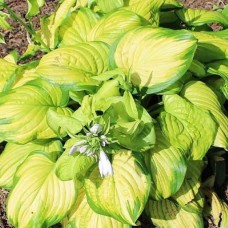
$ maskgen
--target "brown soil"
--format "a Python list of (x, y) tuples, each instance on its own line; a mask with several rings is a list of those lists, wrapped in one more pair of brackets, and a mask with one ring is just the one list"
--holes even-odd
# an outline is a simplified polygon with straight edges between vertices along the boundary
[(182, 0), (182, 1), (185, 5), (186, 6), (192, 8), (199, 8), (211, 10), (215, 6), (223, 8), (227, 5), (228, 5), (228, 0)]
[[(24, 53), (27, 48), (28, 43), (25, 29), (17, 21), (13, 20), (9, 20), (9, 22), (13, 28), (12, 32), (8, 30), (3, 32), (6, 44), (0, 44), (0, 57), (3, 57), (13, 50), (17, 50), (19, 54), (20, 54)], [(57, 4), (58, 0), (46, 0), (46, 4), (41, 8), (41, 12), (39, 16), (34, 17), (32, 20), (33, 24), (36, 29), (39, 29), (40, 25), (39, 18), (45, 16), (49, 15), (54, 11)], [(24, 19), (27, 11), (27, 1), (25, 0), (6, 0), (6, 2), (17, 14), (19, 16)], [(25, 18), (24, 21), (26, 21)]]
[[(14, 29), (11, 31), (3, 31), (4, 36), (5, 38), (6, 44), (0, 44), (0, 57), (6, 56), (9, 52), (13, 50), (17, 50), (19, 54), (24, 53), (27, 47), (28, 43), (26, 36), (26, 33), (23, 27), (17, 22), (13, 20), (9, 20), (9, 22)], [(213, 9), (214, 6), (220, 7), (222, 8), (228, 4), (228, 0), (182, 0), (186, 7), (194, 8)], [(5, 210), (6, 208), (6, 200), (8, 192), (6, 190), (0, 189), (0, 228), (12, 228), (7, 219)], [(40, 26), (39, 22), (39, 18), (43, 16), (48, 15), (53, 12), (57, 4), (58, 0), (46, 0), (45, 6), (41, 8), (41, 12), (39, 16), (33, 18), (33, 23), (35, 28), (38, 29)], [(26, 0), (6, 0), (6, 2), (20, 17), (25, 18), (27, 10), (27, 4)], [(0, 144), (0, 154), (3, 149)], [(209, 227), (213, 227), (213, 225), (209, 224)], [(58, 226), (54, 226), (57, 228)]]

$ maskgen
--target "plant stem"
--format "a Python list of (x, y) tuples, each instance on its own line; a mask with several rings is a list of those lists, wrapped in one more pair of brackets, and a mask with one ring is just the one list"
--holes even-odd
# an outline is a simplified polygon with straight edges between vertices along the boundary
[(38, 36), (35, 30), (34, 30), (32, 26), (28, 26), (16, 13), (6, 4), (3, 4), (3, 7), (6, 9), (13, 19), (17, 20), (26, 30), (33, 38), (34, 36), (35, 41), (36, 41), (42, 45), (47, 49), (50, 50), (48, 46), (43, 42), (39, 35)]

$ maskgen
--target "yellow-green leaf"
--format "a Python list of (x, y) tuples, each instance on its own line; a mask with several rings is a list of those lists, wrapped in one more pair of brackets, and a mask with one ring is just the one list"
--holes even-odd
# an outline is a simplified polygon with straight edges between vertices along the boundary
[(149, 93), (154, 93), (163, 90), (174, 83), (184, 75), (191, 63), (196, 47), (196, 40), (187, 31), (172, 31), (168, 29), (160, 28), (142, 27), (144, 28), (138, 28), (126, 33), (120, 40), (116, 48), (113, 52), (113, 58), (111, 58), (111, 64), (113, 68), (117, 67), (123, 69), (126, 75), (130, 75), (131, 80), (134, 85), (144, 92)]
[(36, 139), (46, 139), (56, 137), (56, 135), (49, 127), (46, 120), (46, 116), (49, 109), (54, 110), (61, 114), (67, 113), (71, 113), (70, 109), (64, 107), (67, 105), (69, 97), (68, 92), (50, 84), (44, 81), (37, 80), (17, 88), (8, 91), (0, 94), (0, 111), (1, 115), (0, 120), (0, 139), (10, 142), (14, 142), (23, 144)]
[(77, 87), (81, 84), (88, 85), (96, 85), (98, 82), (92, 79), (91, 77), (102, 73), (108, 69), (108, 63), (109, 47), (105, 43), (101, 42), (89, 42), (85, 43), (80, 43), (75, 46), (71, 47), (65, 47), (57, 49), (44, 56), (41, 60), (35, 72), (45, 79), (55, 84), (66, 85), (66, 86)]
[(103, 13), (107, 13), (113, 10), (115, 10), (123, 6), (124, 5), (124, 1), (122, 0), (108, 0), (110, 1), (104, 0), (96, 0), (97, 5), (99, 8)]
[(212, 32), (191, 32), (198, 40), (197, 48), (195, 56), (196, 59), (202, 62), (210, 62), (218, 60), (222, 60), (228, 58), (228, 39), (221, 36), (216, 35), (216, 33)]
[(157, 126), (156, 131), (156, 143), (153, 149), (146, 153), (145, 154), (145, 161), (148, 169), (149, 169), (151, 176), (151, 188), (150, 195), (152, 198), (157, 200), (167, 198), (177, 192), (181, 186), (184, 180), (187, 168), (186, 157), (183, 151), (171, 145), (167, 138), (162, 134), (161, 130)]
[[(217, 130), (217, 125), (213, 117), (209, 111), (195, 105), (183, 98), (178, 95), (165, 95), (163, 101), (164, 99), (164, 107), (166, 112), (161, 112), (160, 117), (160, 125), (162, 126), (162, 130), (169, 139), (172, 145), (185, 151), (189, 151), (191, 159), (195, 160), (199, 160), (203, 158), (207, 152), (210, 147), (213, 143)], [(207, 126), (207, 128), (204, 127)]]
[(6, 30), (10, 30), (11, 28), (11, 27), (7, 21), (6, 19), (9, 18), (9, 14), (8, 14), (4, 12), (0, 11), (0, 28), (2, 28)]
[(60, 141), (52, 140), (54, 141), (35, 141), (22, 145), (10, 143), (7, 144), (4, 150), (0, 156), (0, 186), (8, 189), (12, 188), (14, 175), (17, 169), (25, 160), (30, 153), (37, 150), (41, 150), (50, 154), (54, 157), (61, 151), (61, 145)]
[(202, 228), (204, 227), (203, 220), (201, 213), (200, 214), (188, 212), (183, 209), (181, 209), (178, 205), (167, 199), (167, 200), (154, 201), (150, 200), (149, 201), (147, 206), (146, 209), (147, 214), (149, 215), (152, 221), (157, 227), (162, 228), (188, 228), (189, 226), (192, 228)]
[(226, 26), (228, 26), (228, 20), (221, 12), (217, 11), (210, 11), (202, 9), (198, 9), (184, 8), (185, 9), (180, 9), (175, 11), (175, 12), (180, 19), (189, 26), (200, 26), (205, 24), (214, 23), (220, 23)]
[(91, 156), (87, 156), (83, 154), (80, 154), (79, 152), (69, 156), (69, 152), (72, 146), (76, 143), (82, 139), (75, 139), (73, 138), (68, 140), (64, 146), (66, 149), (62, 155), (60, 157), (56, 163), (56, 171), (55, 169), (56, 174), (60, 179), (64, 181), (67, 180), (71, 180), (75, 178), (76, 177), (78, 181), (84, 181), (84, 178), (85, 174), (90, 167), (96, 162), (95, 158)]
[(113, 44), (115, 40), (119, 38), (124, 33), (130, 30), (140, 26), (144, 23), (141, 17), (140, 17), (135, 13), (129, 10), (123, 9), (119, 9), (106, 15), (99, 21), (97, 23), (91, 31), (88, 36), (88, 40), (91, 40), (102, 41), (109, 44)]
[(127, 8), (141, 16), (147, 20), (149, 20), (153, 23), (151, 24), (158, 26), (159, 22), (159, 10), (162, 5), (163, 5), (164, 1), (165, 0), (146, 0), (142, 1), (138, 0), (128, 0), (130, 1), (126, 1), (128, 6)]
[(41, 27), (40, 34), (41, 38), (46, 45), (50, 48), (52, 49), (55, 48), (58, 42), (58, 38), (57, 36), (58, 30), (60, 26), (65, 19), (71, 8), (72, 7), (76, 4), (77, 1), (75, 0), (64, 0), (59, 6), (59, 7), (55, 12), (55, 13), (48, 17), (42, 18), (41, 23)]
[(91, 227), (96, 228), (103, 228), (101, 227), (108, 228), (130, 228), (131, 226), (127, 224), (124, 224), (118, 221), (111, 217), (98, 214), (91, 209), (87, 201), (85, 193), (82, 189), (79, 193), (77, 201), (74, 207), (71, 212), (64, 221), (64, 228), (76, 228), (74, 227), (81, 228), (87, 228)]
[(204, 166), (204, 162), (200, 160), (201, 161), (194, 160), (196, 161), (190, 161), (188, 162), (188, 166), (186, 174), (185, 179), (182, 185), (178, 191), (178, 192), (171, 196), (173, 197), (184, 210), (195, 213), (201, 213), (204, 205), (204, 203), (202, 195), (199, 190), (200, 186), (200, 178), (203, 166)]
[[(228, 150), (228, 120), (227, 116), (223, 113), (221, 104), (220, 104), (218, 99), (216, 95), (205, 83), (198, 81), (193, 81), (186, 84), (182, 91), (182, 96), (189, 100), (192, 103), (196, 106), (197, 106), (210, 111), (216, 121), (218, 125), (218, 128), (216, 132), (216, 136), (214, 140), (213, 145), (217, 147), (222, 147)], [(206, 131), (209, 132), (211, 131), (211, 127), (210, 129), (207, 124), (205, 125), (204, 121), (202, 119), (202, 127), (207, 126)]]
[(60, 45), (61, 47), (65, 46), (74, 45), (81, 42), (87, 41), (87, 37), (89, 33), (95, 25), (97, 23), (99, 16), (91, 10), (87, 8), (80, 8), (79, 10), (74, 12), (71, 14), (60, 28), (59, 33), (61, 41)]
[(210, 211), (210, 215), (212, 216), (214, 224), (218, 227), (222, 228), (226, 228), (228, 223), (228, 206), (225, 202), (220, 199), (219, 198), (215, 192), (207, 192), (206, 196), (207, 195), (209, 197), (211, 206), (209, 209)]
[(115, 219), (123, 223), (134, 225), (136, 221), (142, 212), (144, 208), (149, 195), (150, 187), (150, 177), (143, 165), (142, 161), (130, 152), (125, 150), (116, 151), (112, 159), (112, 164), (114, 175), (106, 177), (103, 180), (100, 176), (97, 166), (94, 168), (85, 180), (85, 188), (88, 202), (90, 206), (95, 212), (103, 215), (110, 216)]
[(162, 6), (162, 10), (173, 9), (177, 8), (181, 8), (183, 7), (183, 3), (179, 2), (181, 1), (175, 0), (165, 0), (164, 4)]
[(58, 179), (54, 172), (55, 163), (50, 158), (48, 155), (42, 152), (37, 152), (30, 155), (16, 173), (16, 184), (9, 196), (7, 207), (7, 212), (10, 222), (16, 227), (34, 227), (39, 228), (48, 227), (59, 222), (61, 220), (67, 215), (74, 204), (77, 196), (77, 192), (73, 181), (62, 181)]
[(27, 12), (26, 17), (31, 17), (36, 15), (40, 12), (39, 8), (43, 6), (45, 2), (45, 0), (27, 0), (28, 7), (28, 11)]
[(0, 70), (1, 68), (0, 75), (0, 92), (4, 91), (4, 88), (10, 79), (15, 75), (16, 71), (19, 67), (15, 64), (7, 61), (5, 59), (1, 59), (0, 57)]
[(228, 60), (219, 60), (221, 61), (217, 61), (207, 64), (208, 69), (208, 73), (212, 74), (216, 74), (219, 75), (224, 78), (225, 81), (228, 81)]
[(206, 68), (202, 63), (197, 60), (194, 59), (192, 62), (191, 67), (190, 65), (189, 71), (193, 73), (196, 76), (200, 78), (202, 78), (206, 76)]

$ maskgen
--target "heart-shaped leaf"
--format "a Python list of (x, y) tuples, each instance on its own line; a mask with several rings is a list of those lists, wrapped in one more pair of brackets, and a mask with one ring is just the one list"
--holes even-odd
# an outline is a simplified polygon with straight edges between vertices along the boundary
[(157, 126), (156, 131), (156, 143), (153, 149), (146, 153), (145, 154), (145, 161), (148, 169), (149, 169), (151, 176), (151, 188), (150, 195), (152, 198), (157, 200), (167, 198), (177, 192), (181, 186), (184, 180), (187, 168), (186, 160), (186, 156), (183, 151), (171, 145), (167, 138), (162, 134), (161, 130)]
[(11, 142), (24, 143), (28, 142), (35, 139), (45, 139), (55, 137), (56, 135), (49, 127), (46, 120), (46, 116), (49, 109), (51, 109), (63, 114), (72, 112), (69, 108), (64, 108), (67, 104), (69, 97), (68, 92), (41, 80), (37, 80), (17, 88), (0, 94), (0, 110), (1, 114), (0, 123), (0, 139)]
[(149, 195), (150, 185), (150, 177), (143, 165), (142, 161), (135, 156), (129, 151), (118, 151), (113, 157), (112, 164), (114, 175), (106, 177), (103, 180), (100, 176), (97, 166), (94, 168), (85, 180), (85, 188), (88, 202), (90, 206), (95, 212), (103, 215), (110, 216), (121, 222), (129, 224), (134, 225), (137, 219), (143, 210)]
[(37, 152), (30, 155), (16, 173), (16, 183), (9, 197), (7, 207), (7, 212), (10, 222), (16, 227), (38, 227), (36, 228), (48, 227), (62, 220), (69, 212), (76, 200), (77, 192), (73, 181), (62, 181), (57, 178), (54, 171), (55, 164), (46, 153), (41, 152)]
[(41, 150), (50, 154), (55, 158), (62, 149), (62, 145), (61, 145), (60, 141), (54, 140), (52, 141), (35, 141), (22, 145), (10, 143), (7, 144), (4, 150), (0, 156), (0, 186), (9, 189), (13, 186), (13, 179), (16, 171), (19, 166), (23, 163), (30, 153), (37, 150)]
[(83, 190), (80, 190), (78, 198), (76, 204), (71, 212), (68, 216), (64, 221), (64, 228), (71, 227), (86, 228), (91, 227), (95, 227), (120, 228), (129, 228), (132, 226), (125, 224), (124, 224), (116, 220), (111, 217), (98, 214), (91, 209), (87, 201), (85, 193)]
[(195, 38), (185, 31), (171, 31), (168, 29), (158, 28), (144, 27), (142, 28), (138, 28), (126, 33), (120, 40), (113, 52), (113, 56), (110, 61), (113, 68), (117, 67), (123, 70), (125, 74), (130, 76), (132, 83), (143, 92), (150, 93), (155, 93), (165, 89), (174, 83), (184, 75), (191, 63), (196, 47), (196, 42)]

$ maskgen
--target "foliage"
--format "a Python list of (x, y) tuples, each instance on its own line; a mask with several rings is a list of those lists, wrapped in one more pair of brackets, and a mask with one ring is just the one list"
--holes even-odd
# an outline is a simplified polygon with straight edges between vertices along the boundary
[[(0, 141), (7, 143), (0, 157), (0, 186), (10, 190), (7, 206), (7, 213), (10, 221), (15, 227), (38, 228), (49, 227), (61, 221), (63, 227), (117, 227), (122, 228), (135, 226), (146, 221), (160, 227), (188, 227), (190, 223), (195, 227), (203, 227), (203, 217), (213, 215), (215, 224), (225, 228), (228, 217), (227, 205), (212, 191), (216, 183), (223, 184), (226, 178), (218, 178), (218, 168), (214, 169), (213, 181), (209, 179), (205, 182), (201, 179), (202, 173), (208, 162), (221, 161), (224, 154), (228, 149), (228, 120), (224, 106), (228, 95), (228, 22), (227, 11), (209, 11), (184, 8), (180, 2), (173, 0), (127, 0), (109, 1), (101, 0), (87, 1), (66, 0), (59, 2), (58, 8), (52, 15), (41, 19), (41, 29), (36, 32), (31, 24), (26, 24), (1, 0), (0, 4), (9, 12), (0, 14), (0, 25), (5, 29), (11, 29), (5, 19), (10, 16), (22, 23), (32, 39), (26, 52), (20, 57), (14, 51), (0, 61)], [(45, 1), (28, 1), (27, 19), (37, 14)], [(39, 49), (45, 53), (41, 60), (20, 62), (34, 55)], [(214, 33), (209, 25), (213, 22), (220, 23), (224, 28)], [(211, 207), (207, 203), (206, 199), (211, 200)]]

